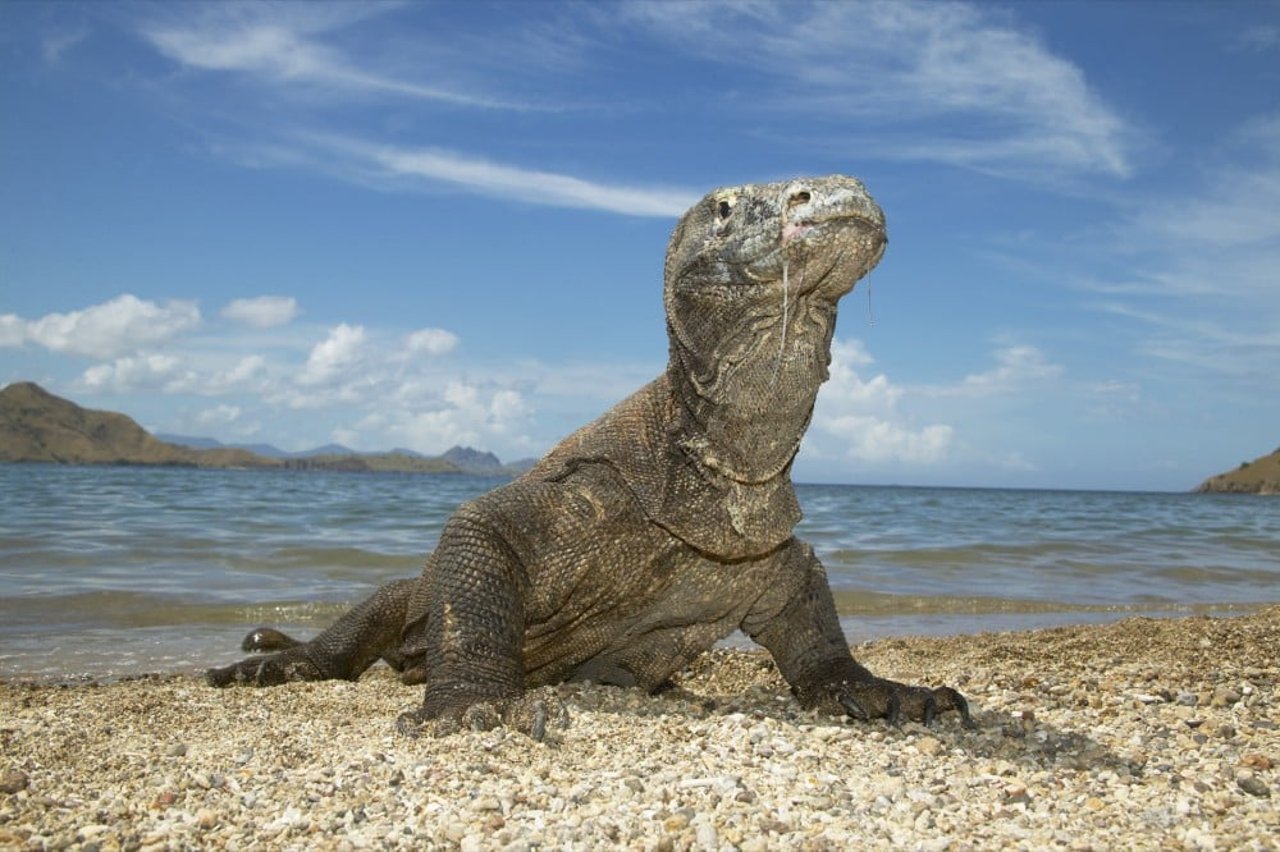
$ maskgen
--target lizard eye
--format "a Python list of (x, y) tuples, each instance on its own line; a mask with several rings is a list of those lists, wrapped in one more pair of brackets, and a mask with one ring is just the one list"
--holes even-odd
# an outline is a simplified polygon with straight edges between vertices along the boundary
[(720, 200), (718, 207), (718, 212), (720, 220), (725, 220), (731, 215), (733, 208), (732, 204), (726, 200)]

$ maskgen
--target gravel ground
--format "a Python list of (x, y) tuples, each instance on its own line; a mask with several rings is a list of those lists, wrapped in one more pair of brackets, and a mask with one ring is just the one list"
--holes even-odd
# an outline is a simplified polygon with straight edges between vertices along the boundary
[(886, 639), (854, 649), (861, 660), (882, 676), (961, 687), (974, 706), (978, 730), (963, 730), (951, 715), (932, 728), (847, 722), (800, 712), (766, 656), (738, 650), (706, 654), (663, 696), (579, 684), (557, 688), (573, 720), (541, 744), (506, 729), (413, 740), (395, 734), (394, 719), (419, 698), (381, 669), (354, 683), (295, 684), (267, 690), (215, 690), (190, 677), (163, 676), (99, 685), (0, 685), (0, 848), (463, 849), (842, 849), (859, 848), (952, 849), (1278, 849), (1280, 843), (1280, 606), (1234, 619), (1131, 620), (1109, 625), (935, 639)]

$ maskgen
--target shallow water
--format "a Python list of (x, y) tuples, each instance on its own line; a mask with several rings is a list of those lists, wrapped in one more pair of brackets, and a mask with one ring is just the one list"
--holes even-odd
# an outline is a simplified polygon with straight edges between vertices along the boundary
[[(269, 623), (308, 636), (388, 579), (415, 575), (454, 507), (505, 480), (465, 476), (0, 465), (0, 676), (73, 677), (191, 670), (239, 658), (238, 641), (251, 627)], [(1280, 601), (1280, 500), (1245, 496), (801, 485), (797, 488), (806, 516), (798, 530), (825, 562), (850, 641), (900, 634), (955, 633), (1107, 620), (1127, 615), (1233, 611)]]

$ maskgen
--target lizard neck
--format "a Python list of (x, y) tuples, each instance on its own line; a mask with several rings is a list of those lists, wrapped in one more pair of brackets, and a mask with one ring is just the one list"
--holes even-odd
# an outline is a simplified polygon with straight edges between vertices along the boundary
[[(674, 334), (667, 376), (678, 414), (675, 439), (695, 463), (740, 484), (758, 484), (787, 475), (810, 422), (818, 389), (829, 376), (830, 346), (835, 323), (835, 306), (826, 300), (799, 298), (786, 319), (779, 316), (744, 319), (742, 333), (726, 335), (715, 347), (711, 357), (687, 349)], [(780, 323), (789, 322), (785, 338), (781, 334)], [(778, 340), (785, 339), (786, 349), (779, 348)]]
[(756, 382), (745, 376), (733, 383), (738, 387), (733, 393), (711, 395), (676, 362), (668, 367), (667, 377), (678, 415), (673, 437), (679, 445), (699, 466), (740, 484), (760, 484), (788, 474), (811, 418), (818, 388), (827, 374), (824, 362), (820, 378), (811, 370), (778, 368), (776, 379), (770, 374), (772, 367), (762, 372), (767, 378)]

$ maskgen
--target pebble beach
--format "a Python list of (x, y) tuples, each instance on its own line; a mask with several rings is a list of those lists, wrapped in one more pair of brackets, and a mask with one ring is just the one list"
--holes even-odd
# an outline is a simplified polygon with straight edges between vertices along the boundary
[(556, 687), (572, 718), (540, 743), (506, 728), (413, 739), (396, 734), (395, 718), (421, 697), (380, 666), (355, 683), (293, 684), (277, 688), (214, 690), (192, 675), (160, 675), (106, 683), (0, 683), (0, 848), (25, 849), (739, 849), (1277, 849), (1280, 838), (1280, 606), (1233, 618), (1133, 619), (1107, 625), (952, 637), (887, 639), (855, 647), (855, 655), (879, 675), (917, 683), (954, 685), (970, 697), (977, 729), (966, 730), (950, 715), (931, 727), (852, 722), (800, 711), (766, 655), (749, 650), (718, 650), (703, 656), (662, 696), (587, 684)]

